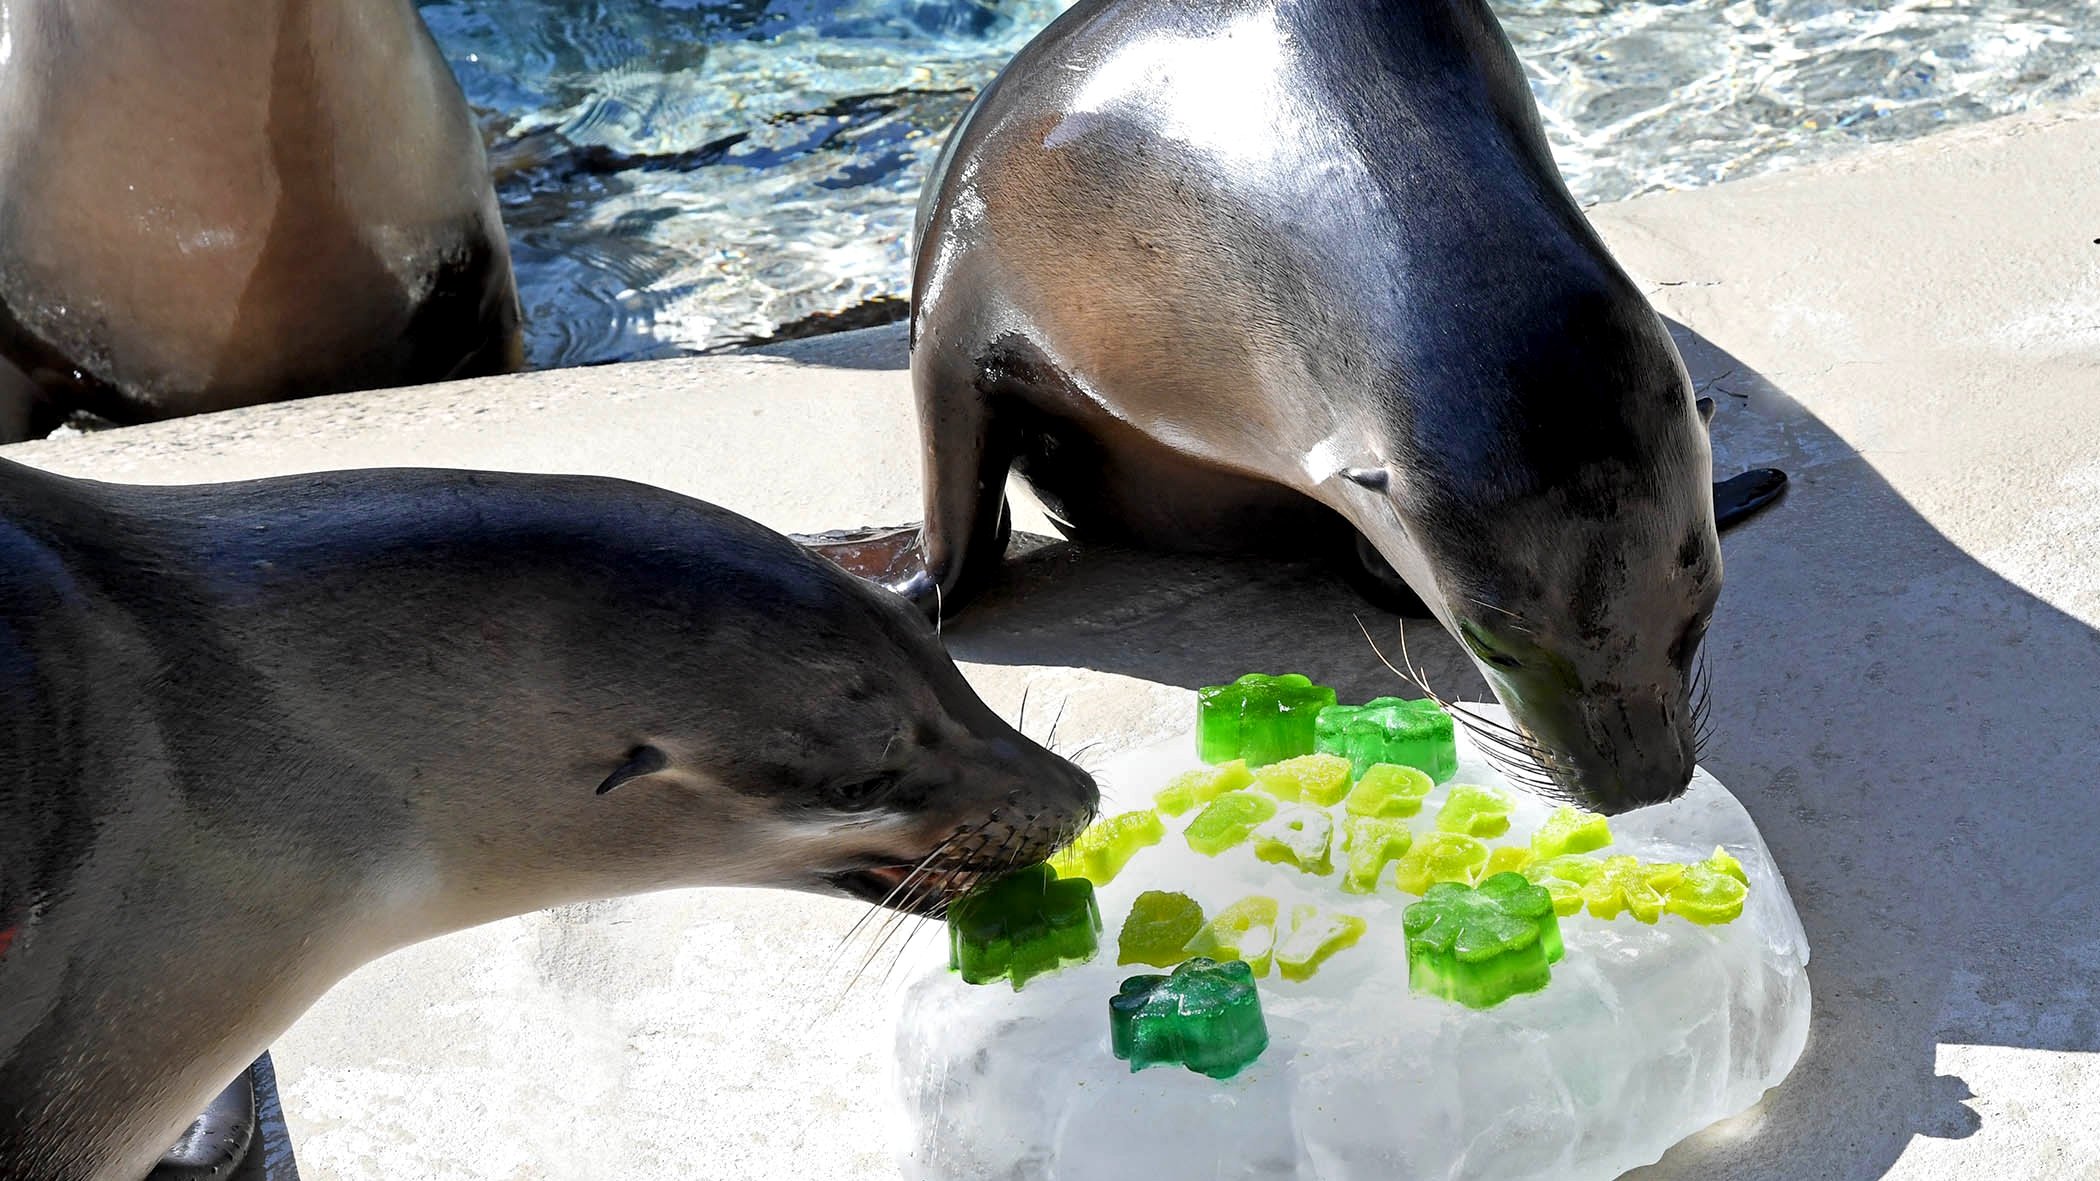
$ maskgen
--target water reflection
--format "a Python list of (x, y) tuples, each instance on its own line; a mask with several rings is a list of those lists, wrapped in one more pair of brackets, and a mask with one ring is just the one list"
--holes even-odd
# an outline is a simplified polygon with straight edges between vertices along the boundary
[[(421, 5), (488, 129), (528, 317), (530, 362), (545, 366), (663, 357), (766, 334), (788, 322), (907, 290), (909, 230), (920, 182), (950, 124), (1011, 55), (1068, 3), (1052, 0), (445, 0)], [(1497, 0), (1495, 6), (1526, 64), (1569, 184), (1586, 203), (1716, 181), (2021, 109), (2100, 86), (2100, 25), (2085, 0)]]

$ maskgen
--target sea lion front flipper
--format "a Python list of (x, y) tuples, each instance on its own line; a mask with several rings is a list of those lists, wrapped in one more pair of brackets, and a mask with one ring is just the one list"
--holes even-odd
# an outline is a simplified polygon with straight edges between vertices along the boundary
[(1751, 470), (1714, 485), (1716, 529), (1724, 531), (1753, 517), (1779, 499), (1788, 483), (1787, 474), (1776, 469), (1762, 468)]
[(1350, 586), (1375, 607), (1406, 618), (1431, 618), (1433, 614), (1420, 597), (1393, 568), (1365, 536), (1358, 533), (1352, 551), (1342, 556), (1339, 563), (1343, 576)]
[(920, 543), (921, 525), (905, 525), (828, 531), (820, 534), (792, 534), (791, 539), (826, 558), (853, 575), (903, 593), (912, 585), (926, 581), (926, 567)]
[(229, 1178), (254, 1146), (258, 1115), (251, 1067), (245, 1070), (220, 1093), (165, 1155), (149, 1176), (147, 1181), (204, 1181), (208, 1178)]

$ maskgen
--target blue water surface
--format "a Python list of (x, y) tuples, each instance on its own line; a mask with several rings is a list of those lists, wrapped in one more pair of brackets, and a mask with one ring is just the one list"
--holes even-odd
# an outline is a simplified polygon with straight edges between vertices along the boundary
[[(908, 238), (918, 189), (948, 127), (1006, 60), (1068, 3), (1047, 0), (430, 0), (420, 6), (484, 122), (527, 311), (529, 360), (544, 367), (679, 355), (771, 333), (783, 324), (909, 290)], [(1498, 0), (1494, 7), (1525, 61), (1563, 172), (1585, 203), (1711, 183), (2067, 98), (2100, 86), (2100, 16), (2086, 0)]]

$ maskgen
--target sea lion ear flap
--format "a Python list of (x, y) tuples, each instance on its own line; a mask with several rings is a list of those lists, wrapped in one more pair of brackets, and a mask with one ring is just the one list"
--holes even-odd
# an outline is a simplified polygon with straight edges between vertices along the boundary
[(1376, 493), (1385, 494), (1390, 491), (1391, 481), (1390, 471), (1384, 467), (1360, 467), (1341, 470), (1340, 475), (1351, 482)]
[(1696, 400), (1696, 408), (1703, 424), (1710, 428), (1716, 408), (1714, 400), (1709, 397), (1701, 397)]
[(608, 776), (596, 790), (596, 794), (603, 795), (633, 779), (656, 773), (668, 768), (669, 760), (663, 751), (652, 745), (644, 745), (634, 748), (625, 761)]

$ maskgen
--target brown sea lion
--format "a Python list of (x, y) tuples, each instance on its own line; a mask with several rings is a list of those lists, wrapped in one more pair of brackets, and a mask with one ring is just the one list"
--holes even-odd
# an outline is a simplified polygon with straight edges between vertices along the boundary
[(45, 432), (77, 409), (127, 424), (286, 398), (504, 372), (522, 363), (519, 303), (480, 134), (456, 81), (409, 0), (193, 0), (177, 5), (116, 0), (0, 0), (0, 443)]

